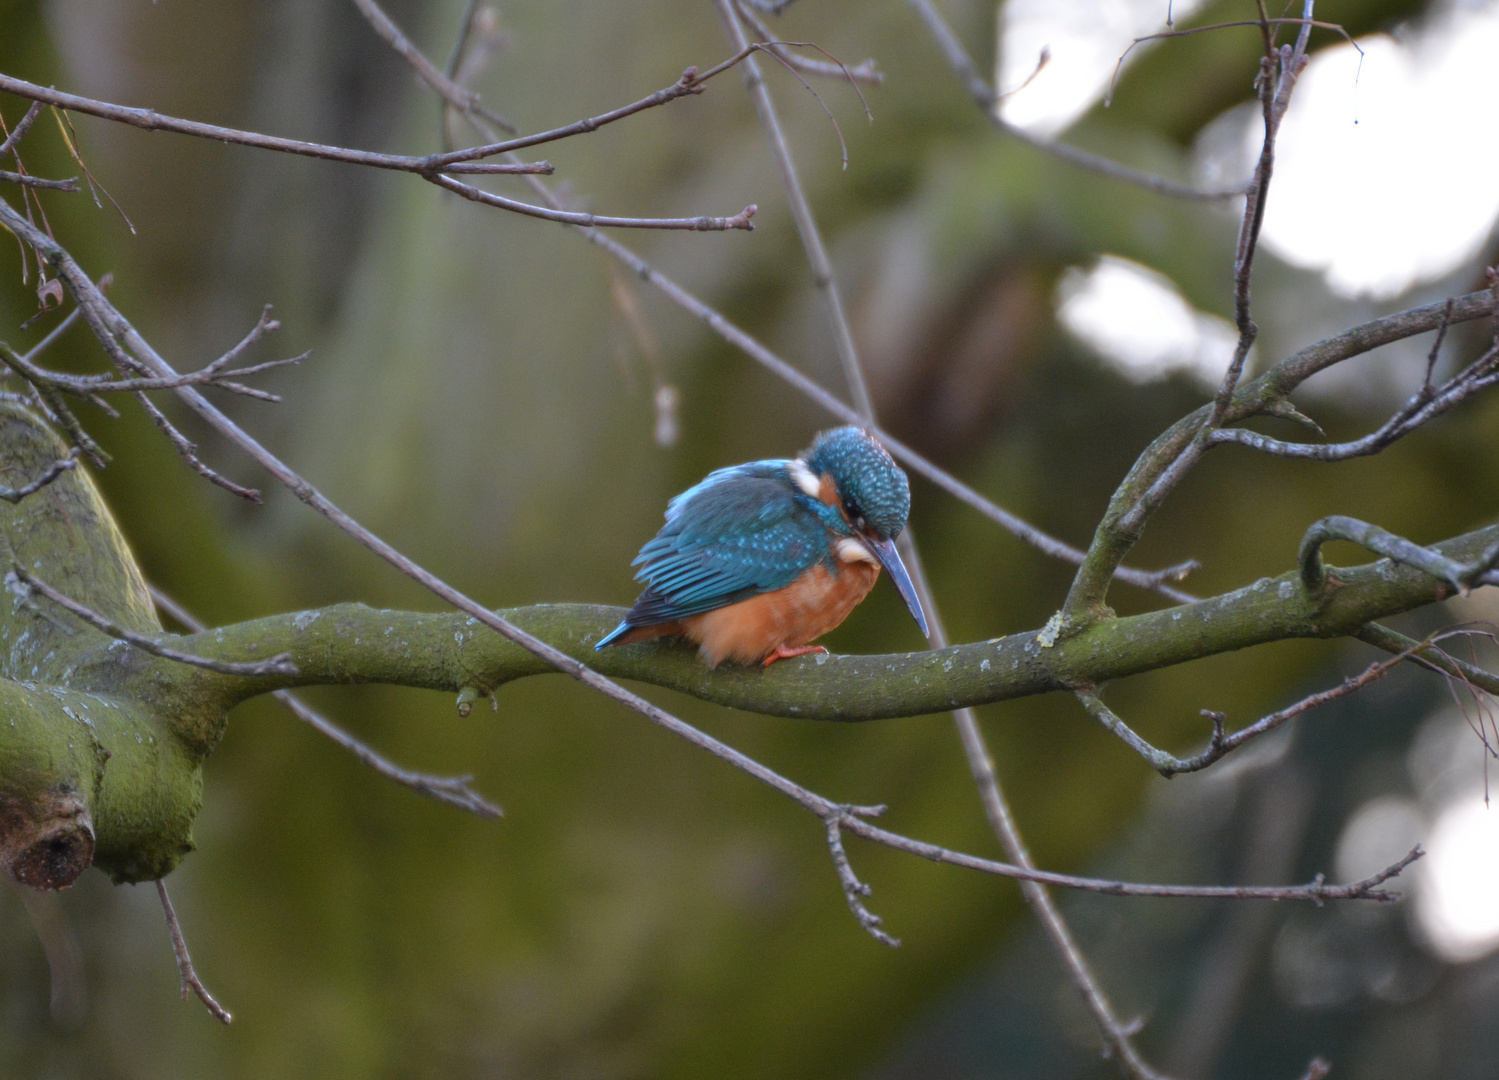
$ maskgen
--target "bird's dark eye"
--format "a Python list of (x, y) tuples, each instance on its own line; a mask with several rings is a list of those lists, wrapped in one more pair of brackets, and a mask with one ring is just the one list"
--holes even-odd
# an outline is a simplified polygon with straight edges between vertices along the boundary
[(862, 515), (855, 515), (852, 522), (855, 528), (860, 531), (864, 531), (867, 526), (865, 519)]

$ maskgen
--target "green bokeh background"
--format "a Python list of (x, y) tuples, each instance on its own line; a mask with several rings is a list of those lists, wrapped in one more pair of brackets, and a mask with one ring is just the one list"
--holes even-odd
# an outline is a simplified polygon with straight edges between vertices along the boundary
[[(815, 821), (738, 773), (559, 677), (503, 688), (497, 709), (458, 719), (450, 699), (382, 687), (309, 693), (316, 706), (405, 765), (473, 775), (509, 816), (479, 822), (382, 781), (267, 701), (242, 707), (209, 765), (197, 850), (170, 881), (201, 974), (237, 1017), (228, 1030), (176, 999), (177, 975), (153, 892), (89, 876), (58, 902), (86, 969), (87, 1012), (49, 1015), (47, 966), (18, 893), (0, 891), (0, 1074), (33, 1077), (840, 1077), (864, 1075), (1019, 932), (1024, 909), (1014, 886), (857, 844), (850, 854), (902, 949), (881, 948), (850, 919)], [(715, 466), (796, 451), (829, 419), (562, 227), (480, 208), (407, 177), (73, 119), (88, 166), (135, 226), (83, 195), (43, 197), (51, 228), (92, 273), (114, 272), (113, 300), (179, 369), (205, 363), (242, 336), (268, 301), (285, 327), (256, 358), (313, 351), (308, 362), (265, 379), (284, 405), (230, 400), (232, 414), (355, 517), (469, 594), (497, 607), (547, 601), (630, 602), (629, 561), (671, 496)], [(803, 0), (777, 27), (850, 61), (874, 55), (888, 80), (869, 95), (871, 124), (846, 86), (817, 85), (849, 143), (848, 171), (818, 104), (781, 72), (768, 72), (838, 267), (886, 426), (1008, 508), (1073, 543), (1085, 544), (1113, 486), (1150, 437), (1206, 396), (1185, 378), (1135, 387), (1055, 326), (1052, 293), (1060, 272), (1110, 252), (1159, 268), (1200, 308), (1227, 316), (1235, 220), (1229, 208), (1171, 201), (1079, 172), (990, 131), (903, 3)], [(393, 153), (437, 150), (436, 105), (349, 5), (331, 0), (0, 0), (0, 70), (58, 88), (199, 120)], [(570, 201), (601, 213), (688, 216), (760, 206), (754, 234), (626, 234), (620, 238), (838, 394), (844, 389), (805, 260), (737, 74), (694, 97), (545, 150)], [(1201, 559), (1190, 588), (1207, 595), (1289, 567), (1301, 530), (1324, 513), (1350, 513), (1423, 541), (1468, 528), (1494, 514), (1493, 408), (1479, 405), (1375, 458), (1327, 468), (1220, 451), (1175, 494), (1133, 561), (1142, 566)], [(85, 408), (84, 421), (116, 459), (99, 477), (151, 581), (214, 624), (341, 600), (430, 609), (433, 600), (276, 489), (254, 508), (199, 480), (128, 403), (117, 421)], [(523, 130), (540, 130), (631, 101), (729, 53), (710, 4), (551, 1), (504, 6), (505, 46), (474, 84)], [(842, 727), (740, 715), (654, 692), (666, 707), (831, 798), (890, 804), (889, 827), (982, 854), (995, 853), (948, 717)], [(1088, 867), (1128, 832), (1153, 777), (1065, 698), (1051, 697), (982, 709), (983, 724), (1037, 861), (1060, 871)], [(1251, 94), (1258, 39), (1242, 30), (1149, 51), (1123, 80), (1114, 108), (1084, 118), (1067, 138), (1145, 168), (1187, 178), (1195, 134)], [(912, 518), (952, 636), (966, 641), (1039, 626), (1062, 601), (1069, 574), (920, 480)], [(1343, 656), (1340, 645), (1297, 643), (1228, 656), (1120, 684), (1109, 699), (1149, 737), (1183, 749), (1202, 737), (1202, 706), (1244, 719), (1275, 707)], [(1262, 256), (1259, 356), (1272, 361), (1334, 325), (1474, 286), (1473, 267), (1383, 308), (1331, 298), (1315, 278)], [(828, 642), (840, 652), (913, 649), (919, 640), (893, 591), (880, 588)], [(446, 57), (463, 4), (388, 4), (429, 56)], [(55, 323), (17, 329), (36, 305), (13, 254), (0, 275), (0, 337), (25, 347)], [(1363, 34), (1421, 14), (1420, 2), (1319, 4), (1318, 16)], [(27, 168), (44, 176), (76, 173), (46, 116), (24, 145)], [(982, 63), (991, 55), (992, 5), (946, 5)], [(269, 482), (183, 413), (209, 462), (243, 483)], [(657, 382), (680, 390), (680, 439), (664, 448), (653, 439)], [(99, 348), (78, 331), (52, 354), (58, 365), (97, 370)], [(1350, 400), (1318, 412), (1334, 435), (1368, 424)], [(643, 345), (617, 297), (622, 289), (650, 332)], [(1243, 17), (1243, 4), (1220, 3), (1196, 18)], [(1153, 603), (1121, 586), (1121, 612)], [(0, 97), (9, 124), (26, 103)]]

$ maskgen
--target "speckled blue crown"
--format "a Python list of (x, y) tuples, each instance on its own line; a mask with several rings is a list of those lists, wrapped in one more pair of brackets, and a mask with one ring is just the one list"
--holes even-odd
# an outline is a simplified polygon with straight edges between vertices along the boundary
[(881, 446), (857, 427), (846, 426), (819, 433), (806, 457), (807, 466), (815, 474), (830, 473), (839, 496), (851, 517), (862, 516), (873, 533), (881, 539), (889, 539), (899, 534), (905, 526), (910, 511), (910, 490), (906, 475)]

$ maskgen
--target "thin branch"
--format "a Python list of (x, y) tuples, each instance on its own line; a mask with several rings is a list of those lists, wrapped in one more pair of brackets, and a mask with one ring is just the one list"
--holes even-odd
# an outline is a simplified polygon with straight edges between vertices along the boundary
[(1290, 25), (1301, 25), (1336, 31), (1362, 56), (1364, 51), (1341, 24), (1298, 18), (1270, 18), (1263, 20), (1244, 20), (1224, 22), (1181, 30), (1170, 30), (1134, 38), (1117, 60), (1102, 102), (1105, 108), (1110, 108), (1124, 62), (1133, 50), (1139, 45), (1156, 40), (1192, 36), (1224, 29), (1247, 27), (1263, 29), (1266, 24), (1275, 26)]
[[(783, 133), (773, 101), (755, 58), (747, 55), (742, 64), (745, 84), (754, 104), (779, 173), (812, 273), (814, 284), (824, 300), (838, 355), (860, 424), (875, 425), (872, 399), (864, 377), (836, 278), (826, 249)], [(742, 53), (750, 47), (731, 0), (717, 0), (716, 4), (721, 22), (732, 46)]]
[[(752, 96), (791, 206), (817, 288), (821, 292), (846, 379), (863, 427), (876, 426), (875, 412), (831, 262), (778, 119), (773, 100), (752, 56), (744, 61), (746, 87)], [(1100, 982), (1080, 950), (1064, 918), (1044, 886), (1033, 879), (1022, 881), (1022, 890), (1096, 1021), (1107, 1049), (1117, 1054), (1128, 1071), (1144, 1080), (1156, 1076), (1138, 1053), (1125, 1026), (1119, 1022)], [(1002, 849), (1013, 864), (1034, 871), (1035, 867), (1011, 812), (973, 710), (961, 707), (952, 713), (983, 807)], [(911, 529), (901, 535), (901, 552), (928, 618), (929, 644), (938, 650), (948, 645), (945, 626)], [(747, 41), (730, 0), (717, 0), (720, 19), (732, 43), (743, 49)], [(852, 909), (868, 932), (877, 936), (881, 933), (851, 887), (859, 885), (849, 869), (843, 882)], [(836, 824), (829, 821), (830, 847), (837, 841)], [(847, 865), (838, 861), (842, 846), (834, 846), (834, 856), (842, 874)]]
[(0, 170), (0, 182), (7, 182), (31, 188), (76, 192), (81, 190), (77, 177), (53, 180), (34, 176), (29, 174)]
[(1264, 128), (1261, 150), (1254, 177), (1247, 191), (1234, 264), (1234, 291), (1235, 321), (1239, 334), (1233, 356), (1217, 391), (1206, 423), (1118, 522), (1118, 528), (1128, 535), (1138, 535), (1148, 520), (1212, 444), (1212, 436), (1221, 427), (1233, 401), (1249, 352), (1259, 332), (1250, 312), (1252, 272), (1274, 168), (1276, 140), (1298, 78), (1308, 62), (1305, 52), (1309, 38), (1314, 0), (1303, 0), (1303, 19), (1295, 47), (1274, 48), (1269, 22), (1261, 20), (1267, 48), (1256, 84), (1262, 104)]
[[(77, 320), (82, 310), (76, 307), (39, 342), (24, 354), (18, 357), (23, 364), (31, 364), (37, 357), (53, 345)], [(6, 351), (13, 352), (7, 345)], [(104, 287), (102, 278), (100, 287)]]
[[(842, 841), (840, 826), (841, 817), (830, 817), (826, 819), (827, 842), (833, 862), (850, 910), (865, 931), (877, 940), (891, 947), (899, 947), (900, 941), (882, 929), (883, 920), (869, 910), (862, 900), (873, 892), (870, 887), (858, 879), (852, 868)], [(884, 807), (862, 808), (867, 812), (881, 812)], [(847, 808), (850, 815), (854, 812), (853, 808)]]
[[(731, 217), (710, 217), (654, 219), (603, 216), (548, 209), (486, 193), (441, 174), (450, 166), (591, 130), (629, 115), (699, 91), (701, 82), (725, 67), (721, 65), (700, 77), (691, 68), (674, 85), (624, 108), (553, 131), (448, 154), (417, 157), (371, 153), (274, 137), (164, 116), (149, 110), (133, 109), (57, 92), (0, 73), (0, 90), (149, 130), (166, 130), (226, 142), (366, 166), (415, 173), (470, 200), (529, 216), (585, 227), (616, 227), (699, 231), (752, 230), (753, 206)], [(544, 163), (519, 166), (487, 166), (483, 172), (550, 173), (551, 166)]]
[(1424, 400), (1429, 400), (1436, 392), (1432, 384), (1433, 374), (1440, 356), (1440, 352), (1451, 324), (1452, 314), (1455, 298), (1448, 298), (1444, 306), (1443, 317), (1429, 352), (1421, 389), (1419, 393)]
[(233, 662), (192, 655), (162, 645), (152, 639), (119, 626), (91, 609), (59, 592), (16, 564), (5, 577), (5, 585), (22, 600), (33, 590), (105, 634), (163, 658), (225, 675), (256, 677), (274, 675), (296, 675), (299, 671), (284, 654), (257, 661)]
[[(473, 776), (442, 776), (415, 772), (397, 765), (317, 712), (290, 691), (277, 689), (272, 695), (295, 716), (351, 754), (364, 764), (383, 776), (419, 793), (484, 818), (503, 817), (502, 810), (469, 787)], [(204, 632), (205, 625), (172, 599), (153, 586), (149, 592), (157, 607), (186, 628), (195, 632)]]
[(133, 235), (138, 231), (119, 203), (102, 183), (94, 176), (84, 160), (80, 149), (77, 134), (67, 113), (53, 107), (52, 114), (57, 123), (60, 135), (69, 154), (84, 176), (96, 206), (102, 209), (102, 204), (99, 198), (101, 191)]
[(844, 831), (935, 862), (952, 865), (1044, 886), (1060, 887), (1108, 895), (1162, 898), (1189, 898), (1312, 902), (1319, 906), (1328, 902), (1354, 900), (1390, 902), (1400, 899), (1400, 894), (1380, 888), (1425, 854), (1418, 844), (1403, 857), (1367, 879), (1341, 885), (1328, 885), (1321, 873), (1303, 885), (1264, 886), (1252, 885), (1198, 886), (1138, 883), (1079, 877), (1020, 867), (951, 851), (890, 833), (857, 818), (845, 817), (839, 821)]
[(1499, 676), (1475, 665), (1461, 660), (1435, 645), (1410, 638), (1378, 623), (1370, 622), (1357, 633), (1358, 639), (1387, 652), (1408, 655), (1412, 662), (1446, 676), (1452, 682), (1487, 692), (1492, 695), (1499, 695)]
[(504, 119), (490, 112), (480, 104), (480, 95), (459, 85), (432, 64), (409, 40), (390, 17), (372, 0), (353, 0), (354, 4), (379, 35), (397, 51), (423, 80), (443, 97), (465, 112), (480, 116), (502, 127), (509, 126)]
[(1378, 453), (1402, 438), (1450, 411), (1458, 405), (1499, 383), (1499, 350), (1491, 349), (1440, 388), (1433, 390), (1428, 381), (1380, 428), (1360, 438), (1340, 443), (1299, 443), (1280, 440), (1241, 428), (1224, 428), (1211, 431), (1207, 439), (1213, 444), (1234, 443), (1275, 456), (1326, 461), (1341, 461)]
[[(415, 156), (383, 154), (278, 137), (177, 118), (146, 109), (122, 106), (55, 90), (0, 73), (0, 91), (67, 110), (94, 116), (150, 131), (168, 131), (200, 138), (369, 167), (427, 175), (443, 167), (445, 161), (442, 155)], [(532, 172), (537, 163), (528, 163), (526, 169), (513, 171)], [(471, 151), (463, 151), (479, 158), (490, 155)]]
[(31, 388), (34, 400), (46, 416), (64, 430), (73, 446), (78, 446), (97, 468), (105, 468), (109, 457), (84, 429), (79, 421), (59, 395), (32, 383)]
[(249, 502), (259, 504), (262, 500), (259, 490), (242, 486), (223, 476), (206, 464), (196, 455), (196, 446), (171, 424), (163, 412), (143, 392), (136, 395), (139, 403), (157, 428), (164, 434), (177, 452), (193, 470), (210, 482)]
[(1379, 347), (1435, 330), (1495, 314), (1495, 299), (1489, 288), (1458, 297), (1431, 303), (1364, 323), (1303, 348), (1280, 362), (1240, 390), (1225, 422), (1230, 422), (1254, 415), (1272, 401), (1283, 399), (1312, 376), (1337, 364), (1370, 352)]
[[(546, 131), (494, 142), (475, 148), (454, 151), (432, 157), (434, 168), (447, 171), (451, 165), (481, 158), (512, 153), (520, 149), (594, 132), (605, 126), (646, 110), (664, 105), (679, 98), (703, 93), (705, 82), (737, 64), (743, 56), (731, 58), (703, 72), (693, 65), (686, 68), (676, 82), (630, 104), (593, 117), (583, 119)], [(445, 99), (451, 104), (457, 106), (453, 99)]]
[(1430, 639), (1415, 644), (1413, 649), (1405, 650), (1390, 659), (1372, 664), (1360, 674), (1348, 677), (1338, 686), (1308, 696), (1229, 735), (1225, 735), (1226, 717), (1222, 713), (1204, 709), (1201, 714), (1212, 723), (1213, 731), (1206, 750), (1190, 758), (1179, 758), (1153, 746), (1136, 734), (1101, 700), (1096, 691), (1085, 689), (1076, 690), (1076, 696), (1091, 716), (1138, 753), (1163, 776), (1169, 779), (1176, 775), (1204, 769), (1243, 744), (1280, 726), (1305, 712), (1353, 693), (1382, 677), (1401, 662), (1412, 658), (1414, 653), (1430, 647), (1434, 641)]
[(440, 173), (429, 178), (434, 184), (470, 200), (532, 217), (588, 228), (603, 227), (669, 230), (704, 231), (754, 230), (752, 220), (757, 208), (752, 204), (732, 217), (658, 218), (613, 217), (546, 208), (510, 199), (477, 189)]
[(998, 95), (982, 76), (950, 26), (936, 8), (932, 0), (909, 0), (943, 53), (954, 73), (963, 84), (991, 126), (1004, 134), (1085, 170), (1171, 197), (1215, 202), (1245, 195), (1245, 187), (1205, 190), (1132, 168), (1073, 146), (1037, 135), (1002, 119), (997, 111)]
[(157, 878), (156, 883), (159, 898), (163, 909), (180, 975), (182, 1000), (186, 1001), (190, 991), (195, 994), (214, 1017), (227, 1026), (232, 1022), (232, 1015), (216, 1001), (200, 980), (192, 963), (183, 934), (163, 879)]
[(73, 470), (76, 466), (76, 460), (80, 450), (75, 446), (66, 457), (52, 462), (39, 477), (15, 489), (0, 487), (0, 499), (18, 505), (23, 499), (47, 486), (64, 473)]
[(24, 356), (0, 342), (0, 360), (28, 381), (55, 391), (85, 397), (105, 393), (122, 392), (137, 393), (154, 390), (173, 389), (182, 386), (212, 386), (242, 395), (279, 403), (280, 396), (240, 384), (236, 380), (259, 374), (272, 369), (300, 363), (308, 354), (236, 368), (227, 368), (264, 334), (279, 329), (280, 323), (268, 317), (271, 307), (267, 306), (257, 324), (241, 342), (203, 368), (171, 379), (131, 376), (119, 380), (106, 375), (75, 375), (43, 370), (31, 362), (31, 357), (44, 349), (73, 323), (80, 311), (76, 309), (45, 339)]
[[(21, 120), (0, 143), (0, 160), (16, 148), (39, 116), (42, 109), (42, 102), (33, 102)], [(0, 125), (3, 125), (3, 117), (0, 117)]]
[(289, 691), (281, 690), (272, 695), (296, 717), (351, 754), (362, 763), (381, 775), (418, 793), (483, 818), (491, 819), (505, 816), (501, 808), (478, 793), (470, 786), (474, 778), (470, 775), (446, 776), (422, 773), (406, 769), (394, 763), (314, 710)]
[(1499, 583), (1499, 576), (1492, 571), (1499, 558), (1499, 543), (1492, 544), (1471, 561), (1460, 562), (1370, 524), (1343, 515), (1333, 515), (1317, 521), (1307, 529), (1300, 546), (1298, 558), (1303, 586), (1311, 593), (1323, 588), (1327, 576), (1320, 550), (1322, 545), (1333, 540), (1350, 541), (1376, 553), (1419, 570), (1449, 584), (1462, 596), (1478, 585)]
[(779, 37), (754, 12), (744, 0), (736, 0), (735, 4), (739, 17), (754, 30), (768, 50), (789, 67), (802, 74), (861, 82), (871, 85), (883, 84), (884, 76), (877, 68), (874, 59), (865, 59), (855, 66), (807, 58), (785, 48)]

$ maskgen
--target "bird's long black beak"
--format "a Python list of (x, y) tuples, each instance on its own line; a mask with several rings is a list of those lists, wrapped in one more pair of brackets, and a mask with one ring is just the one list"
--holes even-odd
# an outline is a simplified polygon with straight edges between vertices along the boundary
[(880, 540), (868, 535), (860, 537), (875, 555), (892, 580), (917, 623), (924, 637), (929, 635), (928, 626), (914, 586), (907, 572), (892, 539)]

